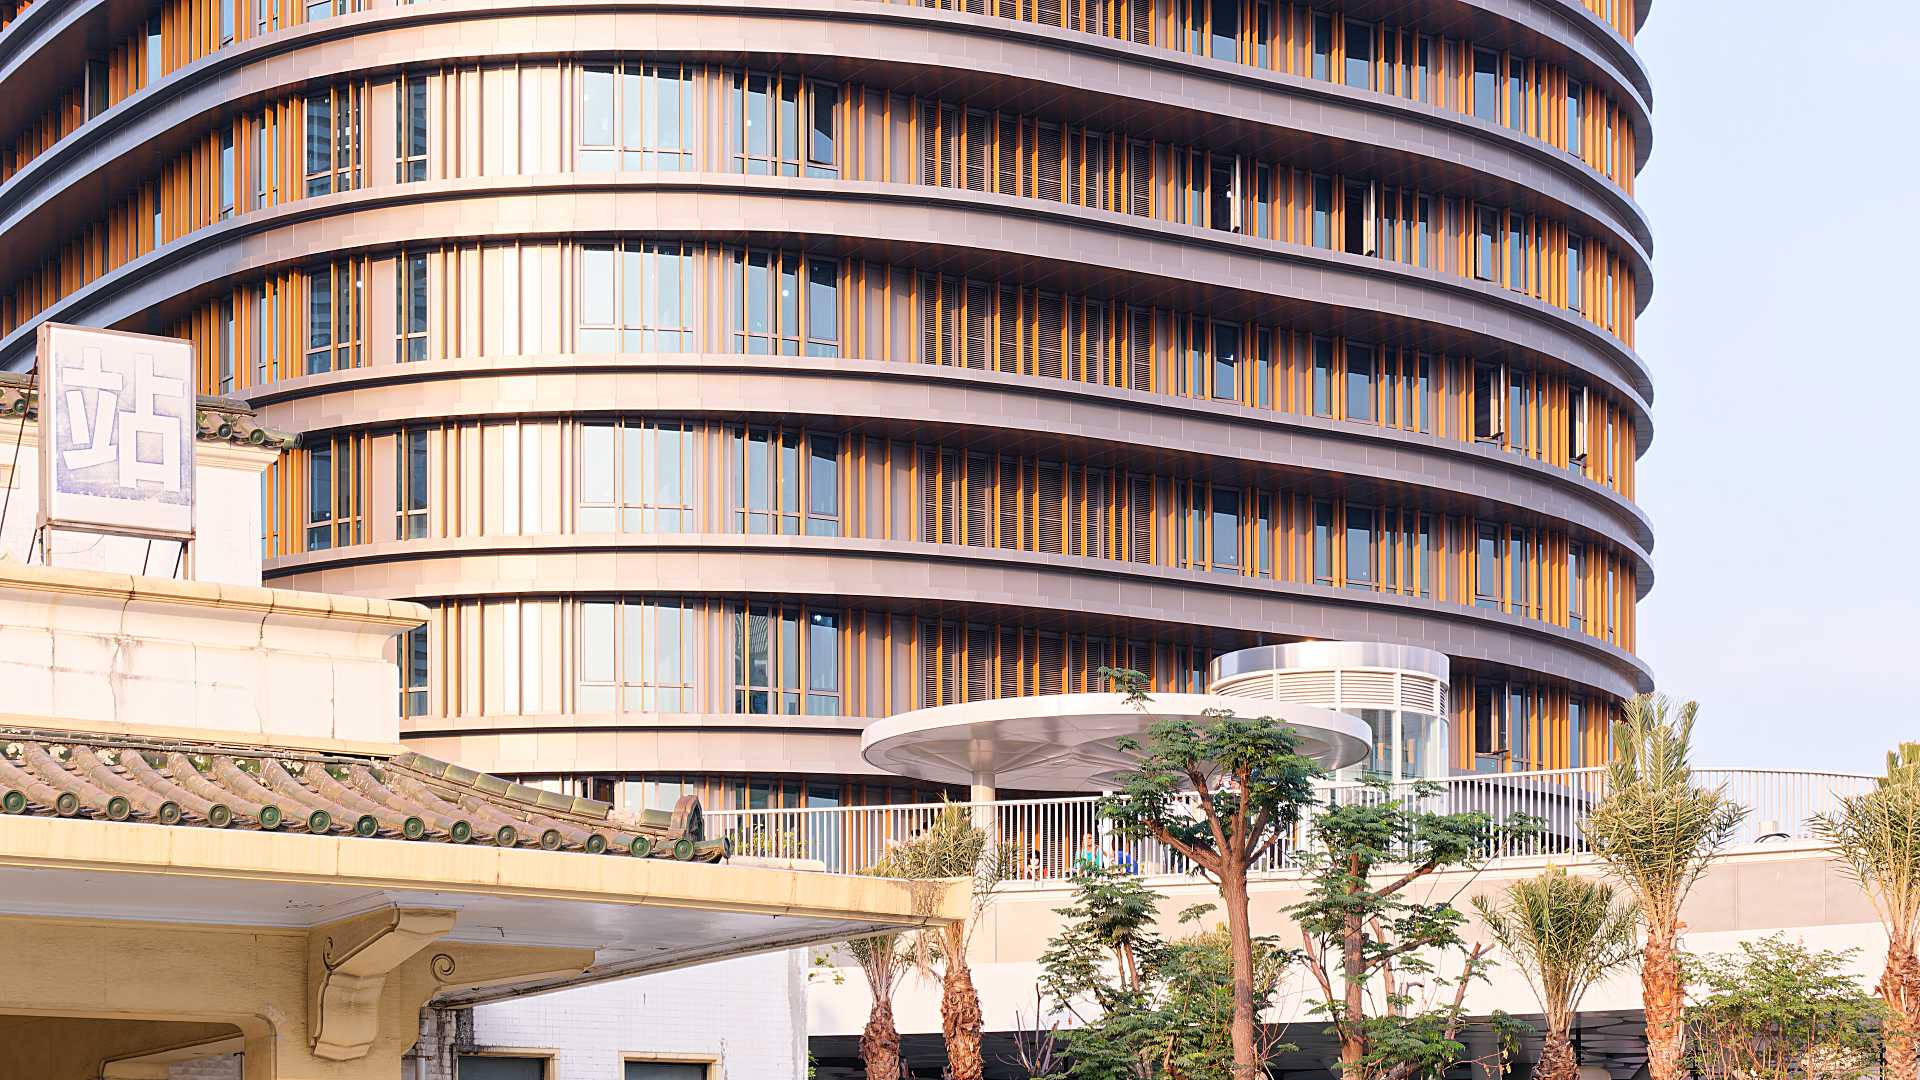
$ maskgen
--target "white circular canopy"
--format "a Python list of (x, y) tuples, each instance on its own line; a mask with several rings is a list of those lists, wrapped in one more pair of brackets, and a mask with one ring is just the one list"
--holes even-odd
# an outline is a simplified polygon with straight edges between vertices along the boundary
[(1265, 715), (1294, 730), (1299, 752), (1332, 769), (1356, 763), (1368, 756), (1371, 735), (1367, 724), (1352, 715), (1314, 706), (1204, 694), (1155, 694), (1139, 709), (1118, 693), (1086, 693), (998, 699), (935, 707), (896, 715), (868, 725), (862, 738), (862, 754), (869, 763), (888, 772), (948, 784), (986, 783), (997, 787), (1049, 791), (1099, 791), (1116, 787), (1116, 776), (1134, 767), (1133, 757), (1116, 749), (1114, 742), (1124, 736), (1141, 737), (1157, 719), (1184, 719), (1203, 724), (1209, 711), (1230, 711), (1242, 716)]

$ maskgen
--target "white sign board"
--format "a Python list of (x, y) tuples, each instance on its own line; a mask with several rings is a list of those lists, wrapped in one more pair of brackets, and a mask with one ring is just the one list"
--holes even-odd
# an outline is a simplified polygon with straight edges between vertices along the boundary
[(194, 458), (197, 427), (193, 345), (184, 340), (43, 323), (37, 337), (42, 522), (49, 526), (144, 536), (190, 538), (193, 532)]

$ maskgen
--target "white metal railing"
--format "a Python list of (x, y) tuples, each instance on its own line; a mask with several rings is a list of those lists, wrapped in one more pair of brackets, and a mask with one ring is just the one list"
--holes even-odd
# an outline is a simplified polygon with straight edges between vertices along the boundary
[[(829, 873), (857, 873), (879, 862), (893, 845), (922, 831), (944, 808), (938, 803), (770, 810), (717, 810), (706, 813), (707, 835), (732, 837), (736, 854), (819, 861)], [(1606, 792), (1604, 767), (1526, 772), (1465, 774), (1433, 780), (1436, 790), (1415, 800), (1412, 782), (1393, 785), (1383, 796), (1414, 800), (1420, 808), (1439, 813), (1481, 811), (1501, 823), (1534, 818), (1540, 827), (1504, 842), (1496, 854), (1506, 856), (1577, 854), (1587, 849), (1579, 827), (1587, 809)], [(1122, 841), (1100, 822), (1097, 796), (959, 804), (1015, 853), (1009, 857), (1013, 877), (1022, 881), (1067, 878), (1089, 847), (1106, 863), (1146, 875), (1189, 873), (1187, 861), (1155, 841)], [(1739, 843), (1775, 837), (1807, 838), (1812, 817), (1835, 810), (1841, 797), (1868, 791), (1874, 778), (1850, 774), (1760, 769), (1696, 769), (1696, 783), (1724, 787), (1730, 797), (1750, 810), (1735, 839)], [(1380, 789), (1352, 782), (1323, 782), (1321, 798), (1345, 801), (1383, 798)], [(1258, 869), (1275, 871), (1291, 865), (1293, 848), (1276, 848)]]

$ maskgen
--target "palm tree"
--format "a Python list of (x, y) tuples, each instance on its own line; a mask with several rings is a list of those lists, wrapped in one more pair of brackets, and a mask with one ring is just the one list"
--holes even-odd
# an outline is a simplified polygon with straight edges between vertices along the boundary
[(945, 884), (955, 878), (970, 878), (973, 884), (971, 909), (968, 918), (916, 935), (915, 965), (923, 973), (931, 973), (937, 965), (942, 985), (941, 1013), (950, 1080), (983, 1080), (984, 1060), (981, 1048), (982, 1010), (966, 956), (971, 937), (1005, 876), (1004, 850), (991, 842), (988, 832), (972, 823), (965, 807), (951, 804), (943, 807), (926, 829), (895, 847), (875, 868), (875, 872), (926, 886), (915, 891), (916, 905), (923, 904), (929, 914), (944, 893)]
[(1541, 1080), (1577, 1080), (1580, 1071), (1568, 1034), (1585, 992), (1598, 981), (1636, 956), (1639, 912), (1631, 902), (1615, 905), (1615, 890), (1603, 883), (1569, 876), (1562, 867), (1550, 867), (1537, 876), (1511, 883), (1496, 901), (1480, 895), (1472, 902), (1496, 943), (1520, 966), (1543, 1010), (1546, 1028), (1543, 1048), (1534, 1075)]
[(903, 973), (910, 960), (910, 952), (902, 946), (899, 935), (879, 935), (850, 940), (846, 946), (865, 976), (872, 996), (869, 1018), (858, 1042), (867, 1080), (901, 1080), (900, 1036), (895, 1025), (892, 1002), (899, 975)]
[(1747, 811), (1719, 788), (1709, 789), (1694, 784), (1688, 760), (1696, 702), (1682, 704), (1677, 720), (1670, 718), (1671, 704), (1664, 695), (1642, 695), (1626, 702), (1614, 730), (1614, 752), (1606, 774), (1606, 794), (1591, 810), (1582, 828), (1588, 843), (1638, 904), (1645, 936), (1641, 970), (1650, 1080), (1680, 1080), (1684, 1075), (1684, 981), (1676, 940), (1681, 930), (1680, 909), (1690, 889), (1714, 857), (1730, 840)]
[(1889, 1012), (1885, 1043), (1885, 1080), (1916, 1080), (1916, 1033), (1920, 1031), (1920, 926), (1920, 743), (1904, 742), (1887, 756), (1887, 774), (1871, 792), (1841, 799), (1838, 813), (1814, 817), (1814, 834), (1829, 841), (1875, 907), (1889, 935), (1885, 967), (1877, 989)]

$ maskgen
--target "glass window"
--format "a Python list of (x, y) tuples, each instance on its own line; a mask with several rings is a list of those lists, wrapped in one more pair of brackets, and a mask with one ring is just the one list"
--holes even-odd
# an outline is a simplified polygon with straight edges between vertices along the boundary
[(1571, 697), (1568, 702), (1569, 758), (1568, 764), (1570, 768), (1586, 768), (1589, 764), (1586, 744), (1588, 736), (1584, 702), (1581, 697)]
[(1255, 539), (1256, 572), (1262, 577), (1273, 577), (1275, 569), (1273, 533), (1274, 517), (1273, 495), (1267, 492), (1259, 492), (1257, 499), (1257, 517), (1254, 525)]
[(428, 283), (426, 254), (417, 252), (400, 255), (396, 261), (396, 361), (405, 362), (425, 360), (428, 356)]
[(1315, 416), (1332, 417), (1334, 413), (1333, 399), (1334, 389), (1334, 345), (1330, 339), (1315, 339), (1313, 343), (1314, 354), (1313, 363), (1313, 409)]
[(1567, 86), (1566, 109), (1566, 141), (1568, 152), (1576, 157), (1583, 157), (1584, 145), (1584, 118), (1583, 87), (1579, 82), (1569, 80)]
[(1240, 533), (1242, 509), (1241, 491), (1216, 485), (1212, 489), (1210, 530), (1211, 536), (1211, 566), (1215, 570), (1237, 571), (1240, 567)]
[(333, 271), (329, 268), (310, 272), (307, 276), (308, 296), (308, 340), (305, 371), (309, 374), (331, 370), (333, 355)]
[[(840, 352), (839, 338), (837, 264), (826, 260), (804, 260), (796, 254), (746, 250), (733, 254), (733, 273), (729, 275), (729, 317), (734, 347), (742, 353), (800, 355), (803, 340), (807, 355), (837, 356)], [(806, 302), (802, 303), (804, 267)]]
[(837, 535), (839, 531), (839, 437), (815, 434), (808, 438), (809, 454), (807, 485), (807, 531), (809, 535)]
[(257, 338), (254, 384), (261, 385), (269, 380), (270, 372), (278, 370), (274, 363), (278, 349), (279, 333), (278, 309), (275, 302), (278, 290), (267, 284), (263, 284), (256, 299), (255, 330)]
[(708, 1080), (710, 1073), (707, 1065), (699, 1063), (673, 1062), (652, 1062), (630, 1061), (625, 1063), (625, 1071), (622, 1080)]
[(1501, 530), (1493, 525), (1480, 525), (1477, 530), (1476, 545), (1476, 566), (1475, 605), (1481, 607), (1498, 608), (1502, 606), (1506, 553)]
[(1349, 20), (1345, 23), (1345, 62), (1344, 81), (1347, 86), (1362, 89), (1373, 89), (1374, 29), (1370, 24)]
[(358, 443), (350, 437), (316, 441), (308, 450), (307, 501), (308, 506), (307, 551), (322, 550), (358, 542), (357, 509), (359, 500), (358, 481)]
[(839, 313), (838, 268), (836, 263), (817, 259), (808, 262), (806, 290), (808, 300), (806, 309), (807, 353), (814, 356), (837, 356), (840, 352)]
[(151, 85), (162, 76), (163, 56), (163, 35), (160, 15), (156, 14), (149, 18), (145, 34), (145, 85)]
[(1499, 366), (1482, 364), (1475, 367), (1474, 395), (1474, 436), (1477, 441), (1498, 442), (1503, 437), (1502, 408), (1504, 393), (1504, 376)]
[(165, 243), (164, 222), (160, 187), (157, 180), (148, 185), (148, 202), (151, 209), (151, 247), (157, 249)]
[(1477, 210), (1477, 220), (1474, 274), (1481, 281), (1498, 282), (1501, 276), (1498, 263), (1500, 251), (1499, 237), (1500, 227), (1500, 213), (1491, 209), (1482, 207)]
[(1510, 530), (1507, 558), (1510, 575), (1508, 595), (1512, 611), (1517, 614), (1530, 614), (1532, 599), (1532, 547), (1527, 530), (1516, 527)]
[(275, 135), (279, 128), (274, 122), (275, 113), (271, 110), (261, 115), (256, 131), (255, 147), (251, 155), (251, 174), (255, 208), (264, 208), (269, 205), (278, 187), (276, 142)]
[(413, 717), (426, 715), (429, 709), (429, 677), (428, 670), (429, 652), (427, 628), (423, 626), (406, 631), (403, 636), (398, 656), (400, 671), (400, 716)]
[(1376, 562), (1375, 511), (1371, 508), (1350, 505), (1346, 506), (1346, 583), (1349, 587), (1373, 588), (1377, 579)]
[(404, 540), (426, 537), (428, 533), (429, 492), (428, 471), (428, 431), (423, 427), (401, 429), (396, 437), (395, 472), (396, 520), (396, 538)]
[(235, 0), (218, 0), (218, 24), (219, 42), (223, 45), (231, 43), (235, 36)]
[(1367, 184), (1348, 183), (1344, 190), (1343, 225), (1343, 250), (1349, 254), (1364, 255), (1375, 255), (1373, 240), (1374, 225), (1373, 220), (1371, 190)]
[(218, 394), (230, 394), (234, 388), (235, 330), (234, 301), (229, 297), (221, 301), (218, 350)]
[(1210, 55), (1215, 58), (1229, 61), (1238, 59), (1237, 39), (1241, 18), (1241, 0), (1211, 0)]
[[(547, 1080), (547, 1058), (459, 1055), (457, 1062), (456, 1080)], [(319, 6), (325, 8), (330, 0), (319, 0)]]
[(752, 174), (830, 176), (837, 175), (837, 123), (838, 89), (830, 84), (806, 83), (797, 77), (750, 73), (735, 74), (729, 100), (729, 141), (736, 171)]
[(693, 497), (695, 468), (692, 428), (682, 422), (629, 420), (620, 422), (586, 423), (580, 429), (578, 497), (576, 530), (586, 532), (673, 533), (693, 531), (694, 523)]
[[(803, 712), (814, 715), (836, 715), (840, 713), (838, 613), (762, 607), (753, 606), (736, 612), (735, 657), (736, 711), (753, 714), (797, 714)], [(806, 686), (802, 689), (801, 672), (806, 672)]]
[(1213, 324), (1213, 345), (1211, 397), (1220, 400), (1233, 401), (1238, 399), (1238, 384), (1241, 361), (1241, 328), (1238, 324), (1217, 322)]
[(1501, 80), (1501, 56), (1494, 51), (1476, 48), (1474, 55), (1473, 98), (1473, 113), (1476, 118), (1496, 124), (1500, 122), (1501, 104), (1500, 88)]
[(1214, 156), (1211, 162), (1208, 180), (1208, 225), (1213, 229), (1223, 231), (1239, 231), (1239, 203), (1237, 187), (1237, 160), (1230, 156)]
[(235, 211), (236, 188), (234, 138), (231, 126), (222, 129), (220, 145), (219, 206), (219, 217), (223, 219), (231, 217)]
[(410, 75), (400, 79), (396, 86), (396, 180), (403, 183), (426, 180), (427, 175), (428, 131), (427, 81), (424, 75)]
[(307, 273), (308, 300), (306, 372), (310, 374), (359, 366), (360, 358), (359, 318), (363, 284), (358, 262), (348, 261)]
[(693, 348), (693, 276), (691, 248), (674, 243), (632, 242), (623, 245), (591, 244), (582, 247), (579, 292), (580, 313), (575, 347), (584, 352), (685, 352)]
[(624, 600), (583, 601), (579, 611), (575, 695), (576, 710), (591, 712), (686, 712), (694, 709), (693, 611), (682, 600)]
[(838, 150), (837, 129), (838, 87), (823, 83), (809, 83), (808, 87), (809, 111), (807, 164), (807, 175), (817, 177), (837, 176)]
[(1584, 631), (1586, 627), (1587, 600), (1585, 584), (1587, 575), (1585, 550), (1583, 545), (1575, 543), (1568, 546), (1566, 587), (1569, 612), (1568, 617), (1569, 627), (1577, 631)]
[(588, 65), (582, 72), (582, 123), (577, 162), (582, 171), (610, 171), (617, 167), (628, 171), (683, 171), (692, 167), (692, 70), (676, 65), (627, 64), (623, 65)]
[(1474, 686), (1474, 731), (1475, 770), (1481, 772), (1497, 772), (1503, 770), (1503, 760), (1508, 750), (1506, 705), (1508, 700), (1502, 684), (1480, 682)]
[[(823, 535), (839, 535), (839, 436), (738, 428), (732, 434), (729, 464), (729, 483), (733, 526), (742, 532)], [(801, 462), (803, 443), (807, 462)], [(806, 509), (804, 524), (801, 519), (803, 505)]]
[(1566, 272), (1568, 303), (1569, 309), (1585, 314), (1586, 310), (1582, 264), (1583, 242), (1578, 236), (1569, 235), (1567, 246), (1567, 263)]
[(1313, 200), (1311, 210), (1311, 242), (1313, 246), (1330, 250), (1332, 246), (1333, 184), (1331, 178), (1316, 176), (1312, 178)]
[(1528, 104), (1530, 96), (1529, 90), (1528, 61), (1510, 56), (1508, 60), (1508, 98), (1505, 121), (1508, 127), (1517, 131), (1528, 131)]
[(1332, 49), (1333, 27), (1332, 16), (1315, 11), (1312, 15), (1312, 29), (1310, 73), (1313, 79), (1332, 81)]
[(1517, 214), (1509, 216), (1507, 269), (1509, 287), (1521, 291), (1531, 291), (1530, 263), (1528, 242), (1529, 232), (1524, 218)]
[(1371, 422), (1376, 419), (1376, 368), (1374, 346), (1349, 342), (1346, 347), (1345, 406), (1347, 419)]
[(1326, 501), (1316, 501), (1314, 505), (1313, 538), (1313, 567), (1314, 579), (1317, 584), (1330, 585), (1334, 583), (1333, 503)]
[(1530, 434), (1533, 415), (1530, 379), (1523, 375), (1509, 378), (1509, 404), (1505, 414), (1507, 439), (1510, 449), (1525, 451), (1531, 444)]
[(357, 187), (360, 126), (360, 96), (355, 87), (343, 87), (331, 91), (317, 90), (305, 100), (305, 167), (307, 196), (316, 196)]

